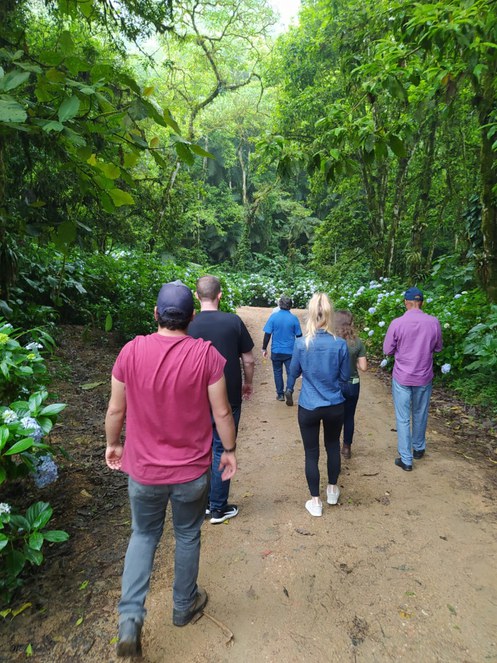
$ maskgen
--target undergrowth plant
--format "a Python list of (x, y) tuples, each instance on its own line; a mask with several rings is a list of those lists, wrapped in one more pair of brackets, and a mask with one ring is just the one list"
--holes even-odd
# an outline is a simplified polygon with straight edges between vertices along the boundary
[[(48, 393), (46, 387), (48, 375), (44, 358), (40, 353), (44, 348), (53, 346), (53, 340), (47, 333), (40, 330), (33, 330), (29, 333), (22, 333), (7, 322), (0, 321), (0, 562), (0, 602), (9, 602), (16, 588), (22, 584), (22, 573), (27, 564), (40, 565), (43, 560), (42, 548), (45, 541), (52, 542), (65, 541), (68, 536), (65, 532), (46, 529), (53, 512), (48, 502), (39, 501), (23, 509), (14, 503), (26, 493), (26, 482), (31, 482), (36, 490), (41, 490), (57, 479), (58, 469), (54, 457), (58, 451), (50, 444), (48, 435), (65, 405), (60, 403), (47, 404)], [(23, 345), (20, 341), (35, 338)]]

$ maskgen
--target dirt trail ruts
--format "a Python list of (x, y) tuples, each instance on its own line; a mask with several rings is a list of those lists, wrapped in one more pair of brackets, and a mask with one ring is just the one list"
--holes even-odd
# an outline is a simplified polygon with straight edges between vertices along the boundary
[[(497, 660), (497, 509), (494, 486), (486, 469), (455, 454), (442, 423), (433, 417), (429, 420), (427, 453), (410, 474), (403, 472), (392, 463), (396, 455), (396, 432), (389, 388), (371, 372), (362, 377), (352, 459), (342, 463), (340, 504), (325, 507), (322, 518), (312, 518), (303, 507), (309, 496), (304, 476), (304, 456), (297, 423), (297, 408), (276, 401), (270, 360), (264, 363), (261, 357), (262, 329), (271, 309), (244, 307), (240, 312), (255, 340), (257, 361), (253, 399), (243, 406), (239, 437), (239, 471), (232, 482), (231, 500), (240, 506), (239, 516), (221, 525), (204, 524), (199, 581), (209, 592), (207, 612), (233, 632), (232, 642), (218, 624), (204, 616), (197, 623), (178, 630), (171, 624), (173, 547), (169, 525), (157, 554), (143, 635), (144, 661), (152, 663), (350, 662), (419, 661), (475, 663)], [(90, 579), (102, 588), (88, 608), (80, 637), (72, 640), (52, 610), (43, 624), (51, 630), (53, 645), (49, 656), (30, 658), (34, 661), (114, 661), (115, 611), (127, 534), (128, 515), (122, 481), (111, 475), (106, 480), (122, 493), (123, 509), (109, 512), (109, 528), (116, 527), (116, 543), (103, 567), (103, 577)], [(324, 448), (321, 457), (322, 488), (326, 484)]]

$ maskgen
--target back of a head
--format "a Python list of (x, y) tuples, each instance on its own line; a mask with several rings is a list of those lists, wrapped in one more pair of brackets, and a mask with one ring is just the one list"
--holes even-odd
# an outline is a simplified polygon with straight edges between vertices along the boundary
[(196, 289), (197, 295), (200, 301), (204, 300), (213, 301), (217, 298), (221, 291), (221, 286), (220, 281), (217, 277), (209, 275), (204, 276), (199, 278), (196, 283)]
[(278, 305), (281, 310), (290, 310), (293, 304), (292, 300), (289, 296), (282, 295), (279, 300)]
[(191, 320), (194, 308), (193, 297), (191, 290), (183, 283), (179, 280), (162, 285), (158, 294), (156, 306), (159, 326), (171, 330), (185, 330)]
[(332, 334), (332, 326), (333, 308), (331, 302), (325, 293), (315, 293), (310, 300), (308, 308), (308, 318), (306, 326), (306, 346), (309, 347), (309, 341), (315, 336), (317, 329), (323, 329)]
[(341, 309), (343, 310), (335, 310), (333, 317), (333, 323), (335, 334), (346, 340), (354, 340), (357, 336), (357, 334), (354, 325), (354, 321), (352, 313), (350, 311)]

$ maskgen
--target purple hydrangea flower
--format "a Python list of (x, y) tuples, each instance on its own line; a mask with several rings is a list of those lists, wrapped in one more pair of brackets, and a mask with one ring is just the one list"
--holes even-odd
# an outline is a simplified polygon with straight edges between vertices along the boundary
[(58, 476), (58, 466), (50, 455), (39, 456), (36, 462), (36, 466), (33, 475), (35, 485), (39, 488), (44, 488), (57, 480)]

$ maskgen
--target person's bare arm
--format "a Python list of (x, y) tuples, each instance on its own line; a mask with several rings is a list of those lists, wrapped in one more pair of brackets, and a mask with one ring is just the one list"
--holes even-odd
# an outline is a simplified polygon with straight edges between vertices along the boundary
[(362, 372), (366, 371), (368, 366), (366, 357), (358, 357), (357, 362), (357, 366)]
[(105, 423), (106, 443), (107, 443), (105, 455), (106, 463), (110, 469), (117, 470), (121, 469), (121, 460), (123, 449), (122, 443), (120, 438), (124, 422), (126, 410), (126, 403), (125, 384), (112, 377), (111, 388), (111, 395), (106, 415)]
[(246, 353), (242, 353), (241, 357), (244, 376), (244, 382), (242, 388), (242, 394), (243, 398), (247, 400), (251, 397), (253, 390), (253, 379), (255, 364), (255, 360), (252, 349), (251, 351)]
[(237, 463), (235, 454), (236, 444), (236, 435), (234, 422), (231, 407), (228, 400), (224, 375), (217, 382), (208, 386), (208, 395), (212, 413), (221, 442), (224, 450), (221, 456), (219, 469), (223, 471), (221, 475), (223, 480), (231, 479), (237, 469)]

